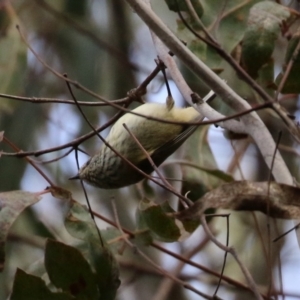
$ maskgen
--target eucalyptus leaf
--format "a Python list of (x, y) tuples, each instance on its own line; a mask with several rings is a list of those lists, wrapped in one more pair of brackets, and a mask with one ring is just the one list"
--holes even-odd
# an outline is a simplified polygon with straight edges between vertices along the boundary
[(137, 215), (138, 213), (139, 222), (145, 226), (143, 227), (148, 229), (151, 236), (155, 239), (165, 242), (169, 242), (182, 241), (189, 237), (192, 232), (198, 227), (200, 221), (191, 219), (184, 222), (180, 221), (170, 214), (174, 212), (167, 202), (162, 203), (164, 204), (159, 205), (147, 199), (143, 199), (139, 204), (138, 210)]
[(53, 292), (48, 289), (44, 281), (39, 277), (25, 273), (22, 269), (17, 269), (13, 285), (12, 294), (9, 300), (30, 300), (34, 299), (53, 300), (72, 300), (78, 299), (71, 295), (63, 292)]
[(248, 19), (248, 26), (243, 39), (242, 50), (242, 60), (244, 67), (251, 76), (257, 78), (259, 69), (270, 60), (275, 46), (275, 42), (278, 38), (281, 31), (281, 23), (290, 17), (290, 11), (284, 6), (271, 1), (263, 1), (258, 3), (251, 8)]
[(5, 244), (8, 233), (10, 228), (19, 215), (23, 212), (24, 209), (38, 202), (42, 198), (36, 194), (24, 191), (12, 191), (0, 193), (0, 271), (2, 271), (4, 267), (5, 255)]
[(285, 63), (283, 69), (283, 70), (277, 77), (275, 82), (278, 86), (279, 85), (284, 76), (285, 72), (287, 72), (287, 67), (290, 62), (292, 65), (291, 69), (289, 71), (288, 75), (285, 80), (284, 84), (281, 90), (281, 93), (285, 94), (289, 93), (293, 93), (297, 94), (300, 93), (299, 77), (300, 71), (300, 53), (299, 49), (300, 49), (299, 45), (300, 41), (300, 32), (299, 30), (292, 38), (289, 42), (288, 45), (287, 51), (285, 57)]
[(72, 295), (78, 299), (99, 299), (99, 292), (97, 286), (97, 280), (89, 264), (80, 252), (80, 251), (75, 248), (59, 242), (49, 239), (46, 244), (45, 255), (45, 266), (51, 282), (58, 288)]
[(86, 244), (89, 254), (89, 260), (94, 271), (95, 269), (95, 274), (97, 285), (101, 298), (109, 300), (115, 297), (117, 290), (120, 285), (119, 274), (119, 268), (113, 252), (117, 252), (116, 248), (119, 244), (114, 243), (112, 252), (109, 245), (106, 244), (105, 238), (110, 240), (120, 234), (119, 231), (113, 229), (98, 232), (95, 224), (91, 217), (89, 212), (86, 207), (74, 201), (65, 219), (65, 224), (68, 231), (71, 235), (86, 242)]

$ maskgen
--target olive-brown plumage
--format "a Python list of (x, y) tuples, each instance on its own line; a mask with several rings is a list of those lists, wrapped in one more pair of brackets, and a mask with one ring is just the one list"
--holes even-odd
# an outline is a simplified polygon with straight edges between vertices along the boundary
[[(157, 167), (180, 146), (195, 130), (196, 126), (170, 124), (148, 119), (129, 113), (127, 113), (118, 120), (113, 126), (106, 140), (110, 145), (145, 173), (149, 174), (154, 170), (145, 154), (139, 146), (130, 135), (123, 125), (126, 124), (130, 131), (139, 141), (150, 155)], [(106, 189), (112, 189), (127, 186), (138, 182), (145, 177), (137, 171), (108, 147), (103, 144), (98, 153), (89, 159), (80, 169), (78, 175), (70, 179), (75, 179), (79, 178), (92, 185)], [(183, 122), (190, 122), (201, 118), (199, 114), (193, 107), (185, 108), (178, 108), (164, 104), (152, 103), (148, 103), (140, 106), (132, 111), (140, 114), (170, 121)]]

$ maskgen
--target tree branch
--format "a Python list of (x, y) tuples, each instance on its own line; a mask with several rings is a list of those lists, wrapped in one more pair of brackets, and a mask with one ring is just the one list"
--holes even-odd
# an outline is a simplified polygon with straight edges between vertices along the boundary
[[(127, 2), (140, 17), (168, 48), (192, 71), (211, 88), (231, 107), (238, 111), (250, 109), (250, 105), (234, 91), (220, 78), (211, 70), (185, 46), (181, 42), (171, 31), (157, 16), (151, 9), (148, 1), (136, 0), (126, 0)], [(272, 159), (275, 147), (275, 143), (265, 125), (254, 111), (250, 114), (240, 118), (244, 126), (244, 132), (252, 136), (258, 147), (265, 161), (269, 168), (271, 167)], [(174, 63), (169, 63), (174, 59), (170, 58), (166, 59), (162, 45), (157, 50), (161, 59), (169, 69), (170, 73), (179, 89), (187, 101), (195, 107), (191, 101), (189, 95), (191, 91), (185, 82), (182, 77), (178, 78), (177, 73), (174, 72)], [(288, 169), (279, 152), (277, 152), (272, 173), (276, 181), (292, 185), (293, 181), (292, 177)], [(215, 117), (215, 111), (208, 109), (207, 104), (202, 104), (197, 107), (201, 114), (210, 119)], [(232, 130), (229, 123), (225, 122), (222, 126)]]

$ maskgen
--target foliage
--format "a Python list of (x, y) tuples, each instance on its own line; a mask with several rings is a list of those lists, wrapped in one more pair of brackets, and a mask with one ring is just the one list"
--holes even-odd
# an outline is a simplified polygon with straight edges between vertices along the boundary
[[(287, 226), (281, 219), (289, 220), (300, 219), (299, 204), (299, 153), (296, 146), (300, 139), (299, 125), (294, 119), (298, 112), (299, 75), (299, 6), (293, 0), (287, 6), (284, 1), (180, 0), (152, 1), (153, 12), (177, 34), (176, 43), (172, 38), (172, 32), (158, 25), (159, 21), (149, 22), (146, 1), (139, 0), (77, 1), (17, 0), (3, 3), (0, 9), (0, 285), (0, 299), (174, 299), (214, 298), (259, 299), (290, 293), (283, 282), (289, 271), (283, 250), (291, 245), (292, 233), (285, 235)], [(194, 106), (206, 119), (180, 149), (159, 168), (159, 175), (164, 177), (159, 187), (148, 178), (135, 185), (116, 190), (105, 190), (85, 186), (90, 205), (86, 206), (82, 185), (68, 180), (88, 158), (87, 154), (95, 154), (101, 143), (95, 131), (106, 137), (109, 128), (127, 108), (132, 109), (144, 101), (166, 102), (167, 93), (161, 71), (164, 66), (177, 106), (183, 105), (183, 99)], [(150, 40), (149, 29), (158, 35), (175, 57), (168, 54), (158, 40)], [(207, 101), (196, 98), (207, 94), (208, 86), (217, 94)], [(275, 279), (278, 269), (282, 271), (279, 282)], [(174, 82), (182, 96), (178, 96)], [(199, 76), (201, 61), (204, 65)], [(298, 247), (294, 255), (299, 257)]]

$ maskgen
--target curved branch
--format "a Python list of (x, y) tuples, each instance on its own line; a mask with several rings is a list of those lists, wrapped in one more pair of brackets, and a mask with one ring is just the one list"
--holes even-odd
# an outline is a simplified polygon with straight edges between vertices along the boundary
[[(202, 80), (231, 107), (238, 111), (249, 109), (250, 105), (234, 91), (220, 78), (211, 70), (185, 46), (181, 42), (171, 31), (157, 16), (151, 9), (149, 5), (140, 0), (126, 0), (127, 2), (140, 17), (159, 38), (182, 62)], [(255, 141), (265, 161), (269, 168), (271, 167), (275, 144), (271, 135), (262, 121), (255, 112), (240, 118), (244, 126), (245, 133), (250, 134)], [(292, 185), (293, 181), (292, 177), (288, 169), (279, 152), (276, 153), (274, 166), (272, 170), (273, 175), (276, 181)], [(189, 89), (185, 82), (180, 81), (175, 74), (173, 78), (179, 89), (184, 92), (184, 96), (188, 102), (192, 105), (191, 100), (184, 91)], [(205, 105), (198, 105), (198, 110), (206, 117), (210, 119), (214, 117), (210, 114)], [(167, 67), (171, 66), (169, 57), (166, 61), (161, 56), (163, 53), (161, 49), (158, 49), (160, 57), (163, 60)], [(171, 77), (175, 73), (170, 69)], [(227, 128), (227, 123), (224, 123), (224, 127)]]

